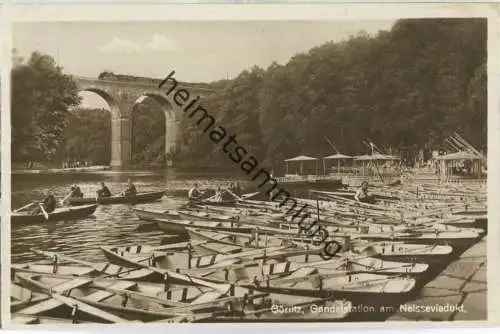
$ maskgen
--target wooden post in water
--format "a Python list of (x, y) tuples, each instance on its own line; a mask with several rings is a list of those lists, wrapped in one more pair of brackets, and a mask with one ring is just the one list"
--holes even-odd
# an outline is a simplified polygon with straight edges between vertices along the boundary
[(317, 210), (317, 216), (318, 222), (319, 224), (320, 216), (319, 201), (318, 197), (316, 198)]

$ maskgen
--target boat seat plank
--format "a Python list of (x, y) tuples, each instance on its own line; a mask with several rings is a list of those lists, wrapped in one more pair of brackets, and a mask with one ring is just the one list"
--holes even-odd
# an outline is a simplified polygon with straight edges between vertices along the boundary
[(75, 279), (64, 282), (60, 284), (58, 284), (52, 287), (52, 291), (57, 293), (61, 293), (72, 289), (80, 287), (89, 283), (93, 281), (92, 280), (87, 278), (75, 278)]
[(114, 315), (110, 313), (89, 305), (76, 299), (72, 298), (65, 297), (61, 295), (55, 295), (52, 297), (71, 307), (76, 304), (81, 311), (97, 316), (103, 319), (112, 323), (119, 323), (126, 322), (126, 320)]
[(288, 276), (285, 278), (298, 278), (307, 276), (312, 274), (317, 270), (316, 268), (308, 267), (303, 267), (299, 269), (298, 269)]
[(203, 245), (203, 247), (213, 251), (216, 251), (217, 253), (228, 254), (240, 251), (241, 247), (240, 246), (226, 245), (219, 243), (207, 243)]
[(19, 311), (19, 313), (26, 314), (32, 314), (34, 315), (42, 313), (46, 311), (49, 311), (53, 309), (62, 305), (63, 305), (63, 303), (55, 299), (51, 298), (51, 299), (46, 300), (34, 305), (30, 306)]
[(223, 294), (219, 292), (215, 291), (209, 291), (211, 292), (204, 293), (198, 297), (192, 302), (190, 303), (193, 305), (198, 304), (211, 302), (223, 296)]
[[(93, 293), (83, 298), (87, 301), (92, 302), (99, 302), (104, 300), (114, 295), (115, 295), (115, 293), (104, 290), (100, 290), (98, 291)], [(135, 282), (127, 281), (123, 281), (111, 285), (105, 288), (108, 288), (106, 289), (119, 290), (126, 290), (137, 285), (137, 283)]]
[(14, 313), (11, 318), (11, 323), (15, 325), (26, 325), (37, 324), (40, 322), (39, 321), (38, 317), (34, 316), (32, 316), (18, 315)]

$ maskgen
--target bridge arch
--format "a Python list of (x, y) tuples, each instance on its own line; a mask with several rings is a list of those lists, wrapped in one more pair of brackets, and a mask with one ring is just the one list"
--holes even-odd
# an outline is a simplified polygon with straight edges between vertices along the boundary
[(176, 143), (178, 127), (178, 120), (176, 119), (175, 106), (167, 99), (165, 95), (161, 95), (157, 93), (151, 93), (147, 92), (143, 94), (135, 101), (134, 106), (143, 102), (148, 99), (154, 101), (155, 105), (160, 108), (164, 116), (165, 122), (165, 127), (164, 150), (165, 154), (175, 151), (176, 147)]
[[(165, 149), (166, 153), (174, 151), (176, 147), (179, 123), (183, 115), (182, 111), (177, 105), (170, 101), (171, 97), (166, 95), (166, 87), (160, 88), (157, 86), (162, 80), (122, 75), (111, 75), (111, 77), (101, 79), (77, 76), (72, 76), (78, 87), (78, 91), (86, 91), (95, 93), (106, 101), (110, 108), (112, 133), (111, 142), (111, 166), (126, 166), (132, 161), (132, 148), (131, 144), (132, 130), (132, 110), (138, 99), (145, 97), (151, 98), (157, 102), (164, 110), (166, 122)], [(179, 88), (184, 88), (188, 90), (192, 96), (197, 96), (204, 97), (214, 91), (204, 87), (179, 82)]]
[(95, 94), (102, 98), (107, 104), (109, 106), (112, 117), (119, 118), (121, 117), (121, 114), (119, 105), (115, 98), (113, 97), (105, 91), (101, 89), (88, 87), (90, 88), (88, 88), (80, 89), (80, 92), (90, 92)]

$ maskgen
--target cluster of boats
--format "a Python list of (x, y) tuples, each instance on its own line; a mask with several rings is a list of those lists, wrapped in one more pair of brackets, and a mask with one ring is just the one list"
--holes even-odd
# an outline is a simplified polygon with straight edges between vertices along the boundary
[[(107, 261), (102, 263), (87, 262), (63, 254), (32, 249), (42, 259), (35, 262), (12, 264), (11, 317), (14, 324), (69, 323), (274, 321), (300, 320), (322, 321), (376, 320), (381, 308), (396, 305), (415, 296), (421, 287), (462, 251), (476, 242), (487, 233), (486, 190), (481, 186), (459, 188), (420, 186), (416, 195), (414, 186), (401, 185), (397, 187), (378, 188), (374, 194), (378, 201), (373, 205), (352, 200), (353, 192), (349, 190), (331, 192), (311, 190), (309, 199), (296, 199), (298, 203), (314, 208), (314, 219), (343, 247), (328, 260), (321, 255), (322, 245), (313, 237), (304, 234), (279, 203), (252, 199), (254, 194), (240, 196), (233, 194), (232, 198), (221, 202), (204, 201), (188, 202), (175, 210), (132, 208), (140, 222), (152, 222), (171, 236), (163, 245), (129, 245), (117, 247), (102, 246), (101, 250)], [(99, 204), (110, 204), (116, 202), (83, 204), (75, 202), (76, 206), (64, 210), (83, 212)], [(368, 306), (367, 314), (360, 314), (358, 306)], [(16, 223), (24, 222), (20, 213)]]

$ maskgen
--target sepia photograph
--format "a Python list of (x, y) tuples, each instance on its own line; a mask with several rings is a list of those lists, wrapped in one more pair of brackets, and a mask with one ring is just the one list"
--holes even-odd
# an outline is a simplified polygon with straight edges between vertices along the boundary
[(74, 21), (12, 22), (11, 121), (11, 242), (10, 325), (56, 325), (138, 323), (224, 323), (343, 322), (488, 321), (487, 302), (487, 95), (488, 17), (464, 17), (400, 18), (387, 19), (317, 20), (240, 20), (110, 21)]

